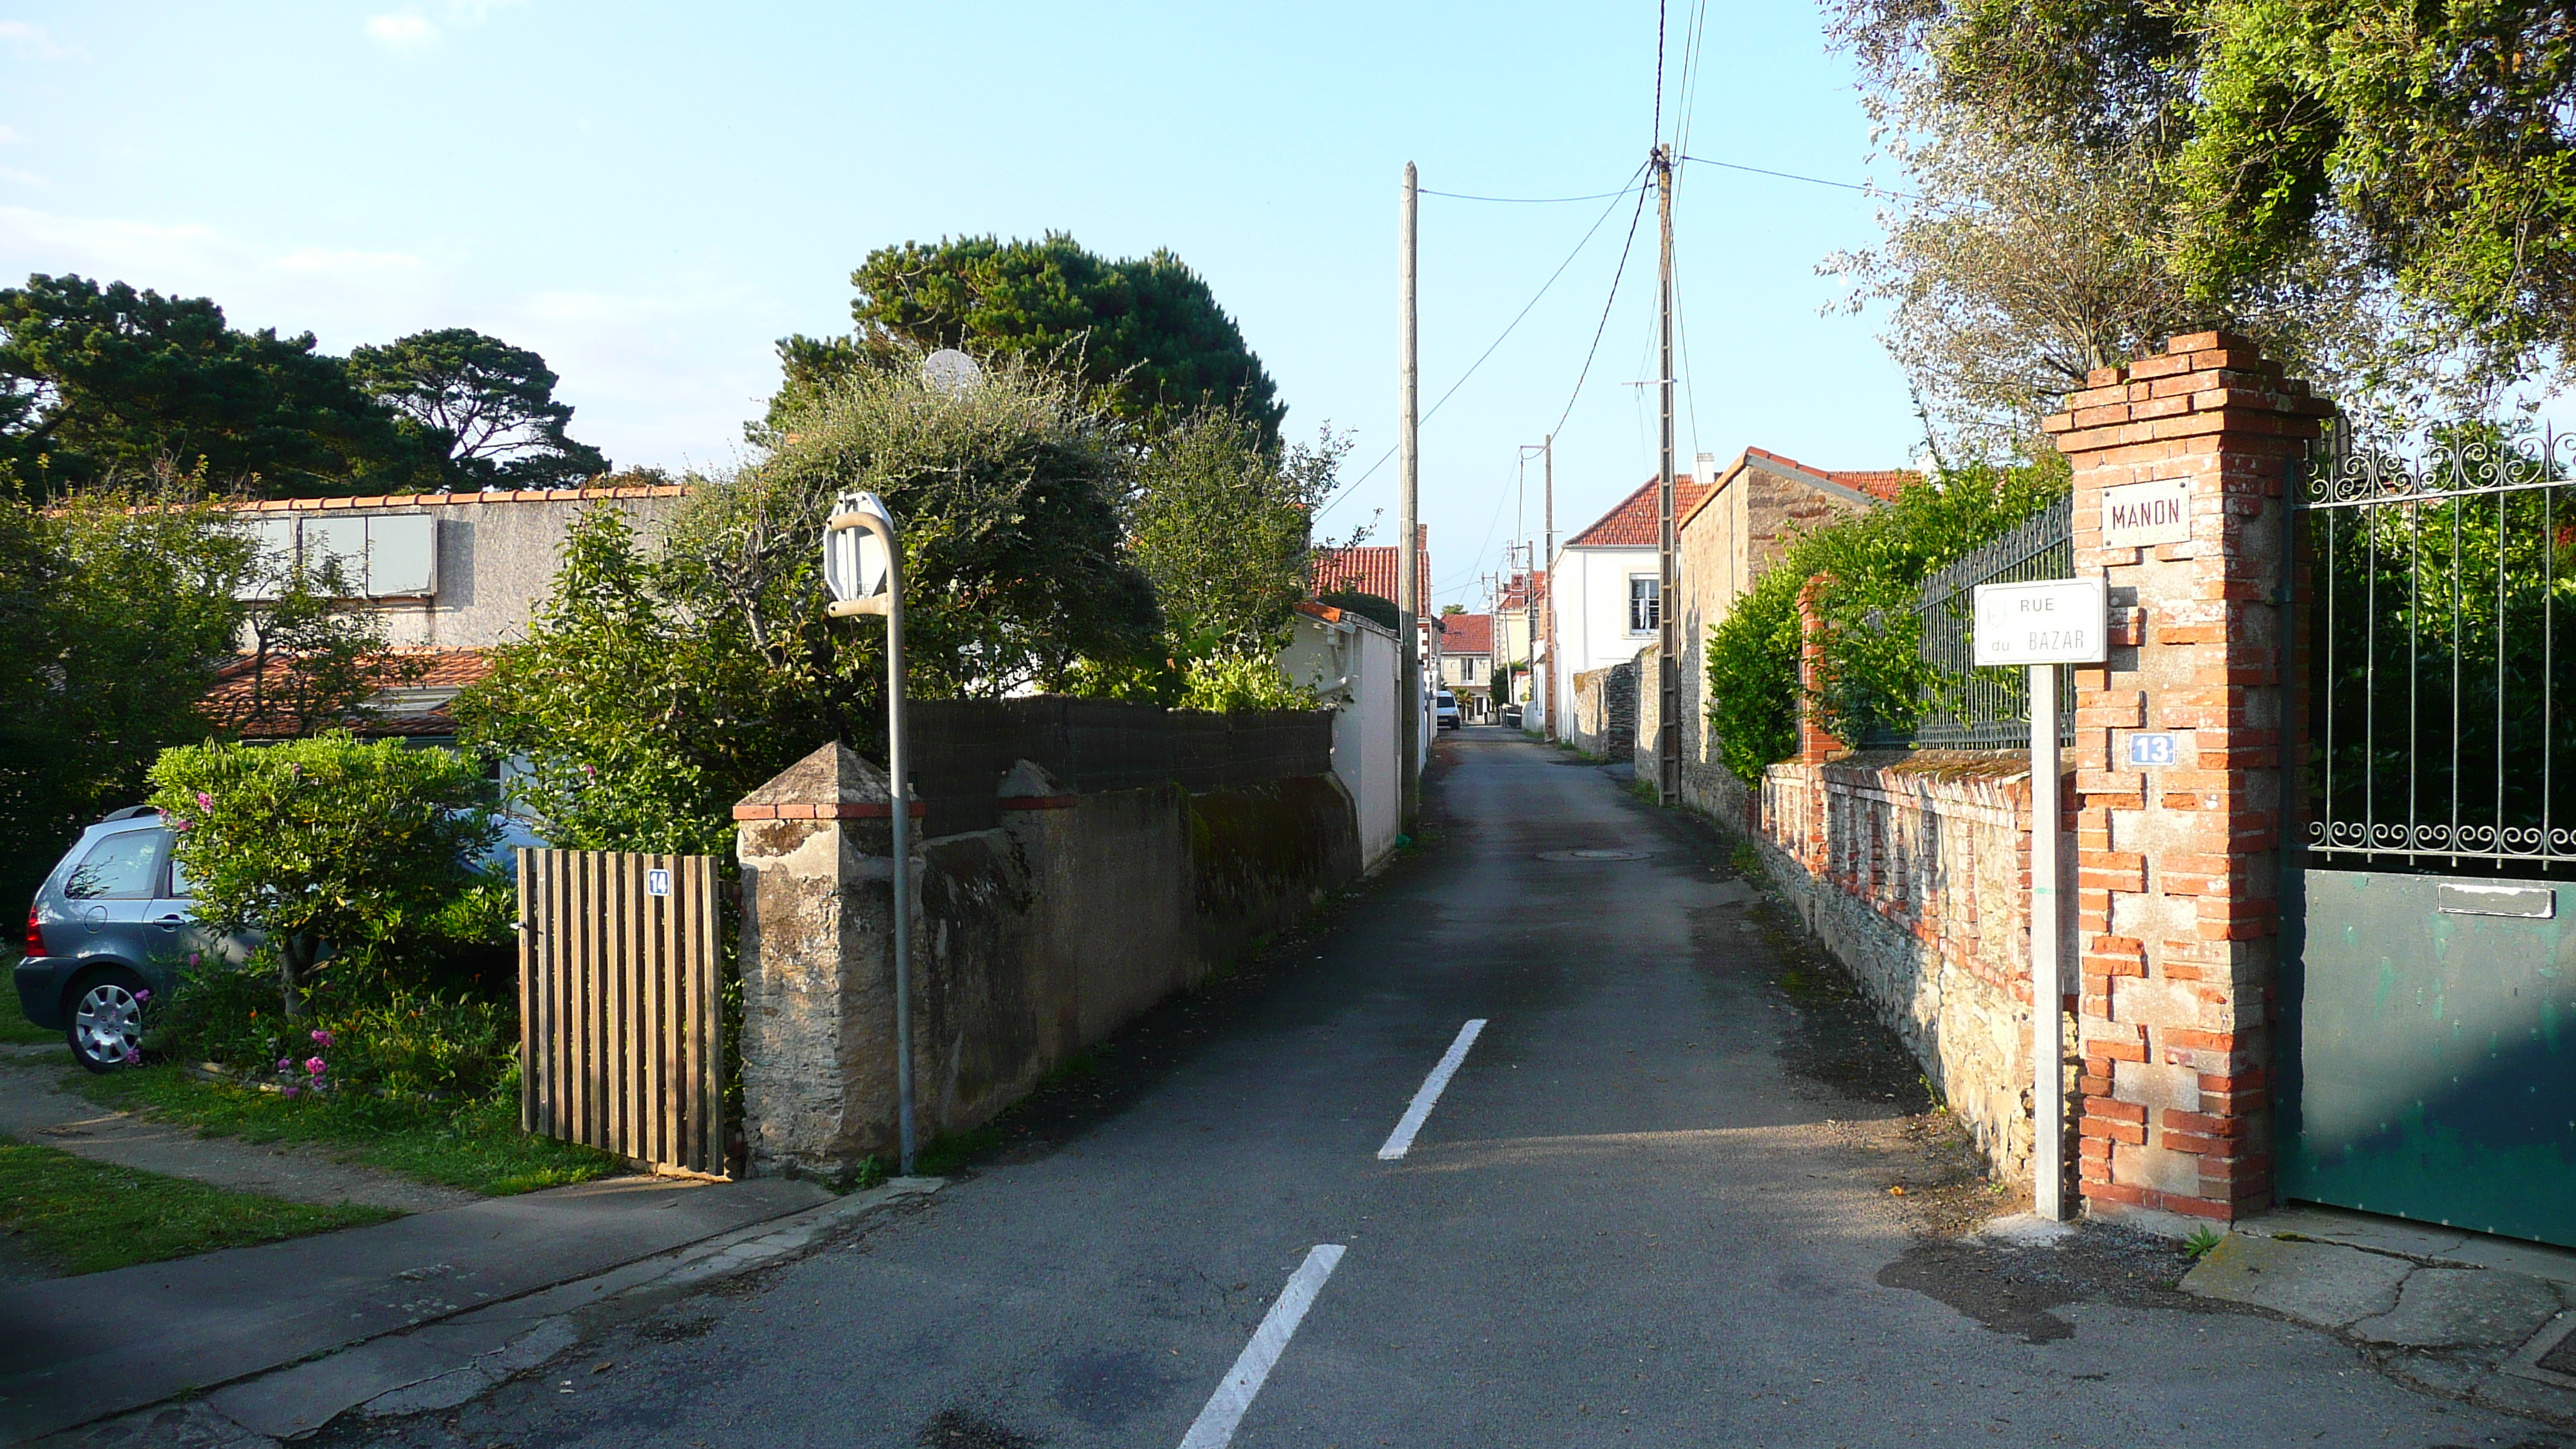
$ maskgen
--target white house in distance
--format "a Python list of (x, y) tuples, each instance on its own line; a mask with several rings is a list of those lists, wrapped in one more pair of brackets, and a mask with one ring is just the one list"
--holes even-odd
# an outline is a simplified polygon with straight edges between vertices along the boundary
[[(1563, 542), (1544, 575), (1547, 602), (1546, 641), (1540, 666), (1547, 670), (1553, 707), (1546, 722), (1550, 734), (1562, 737), (1566, 703), (1574, 699), (1574, 676), (1629, 661), (1657, 639), (1660, 622), (1659, 479), (1650, 479), (1594, 523)], [(1702, 455), (1698, 477), (1676, 477), (1676, 519), (1687, 515), (1714, 483), (1714, 455)]]
[(1494, 718), (1490, 697), (1493, 674), (1493, 615), (1458, 613), (1438, 616), (1440, 683), (1451, 691), (1462, 712), (1462, 720), (1482, 722)]

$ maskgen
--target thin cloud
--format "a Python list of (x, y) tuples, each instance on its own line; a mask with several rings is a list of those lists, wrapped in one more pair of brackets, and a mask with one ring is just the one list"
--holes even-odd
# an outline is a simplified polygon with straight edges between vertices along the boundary
[(51, 186), (50, 179), (39, 173), (19, 168), (0, 166), (0, 181), (6, 181), (28, 186), (46, 188)]
[(425, 18), (415, 13), (389, 13), (370, 17), (363, 26), (364, 34), (382, 44), (394, 49), (416, 49), (434, 43), (440, 36), (438, 28)]
[(48, 60), (68, 58), (82, 54), (77, 48), (57, 42), (46, 27), (29, 22), (13, 20), (0, 20), (0, 42), (5, 42), (15, 54), (21, 57)]
[(13, 127), (0, 123), (0, 145), (23, 143), (25, 139), (24, 135)]

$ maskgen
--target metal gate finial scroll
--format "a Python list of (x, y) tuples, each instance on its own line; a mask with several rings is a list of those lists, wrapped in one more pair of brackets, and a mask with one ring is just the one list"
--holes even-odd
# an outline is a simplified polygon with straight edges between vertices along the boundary
[(521, 931), (522, 1128), (653, 1165), (712, 1175), (725, 1173), (716, 863), (711, 857), (525, 849), (517, 852)]

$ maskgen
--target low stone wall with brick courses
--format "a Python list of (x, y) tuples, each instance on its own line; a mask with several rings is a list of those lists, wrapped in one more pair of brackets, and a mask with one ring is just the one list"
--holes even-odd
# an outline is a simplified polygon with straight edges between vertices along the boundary
[(1786, 763), (1769, 768), (1753, 818), (1753, 835), (1770, 871), (1813, 934), (1858, 981), (1881, 1015), (1902, 1037), (1998, 1171), (2008, 1176), (2027, 1173), (2031, 1150), (2027, 877), (2029, 798), (2027, 763), (2009, 756), (1928, 753), (1827, 763)]

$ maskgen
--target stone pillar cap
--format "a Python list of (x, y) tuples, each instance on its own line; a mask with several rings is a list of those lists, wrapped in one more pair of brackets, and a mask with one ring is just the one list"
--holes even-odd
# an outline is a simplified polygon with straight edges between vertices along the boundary
[(741, 806), (864, 804), (890, 807), (893, 797), (886, 772), (838, 741), (823, 746), (742, 797)]

